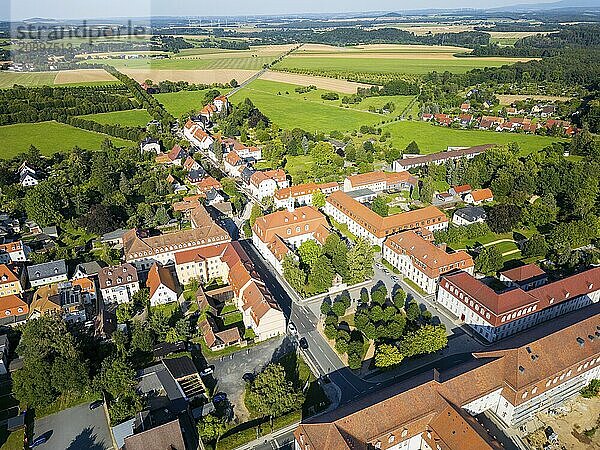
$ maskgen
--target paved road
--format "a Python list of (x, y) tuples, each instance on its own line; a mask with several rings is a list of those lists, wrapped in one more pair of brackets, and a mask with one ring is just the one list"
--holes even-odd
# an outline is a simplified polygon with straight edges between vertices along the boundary
[(91, 411), (87, 403), (36, 420), (34, 426), (34, 439), (46, 433), (50, 435), (46, 443), (39, 446), (39, 450), (106, 450), (113, 449), (110, 433), (104, 411), (102, 406)]

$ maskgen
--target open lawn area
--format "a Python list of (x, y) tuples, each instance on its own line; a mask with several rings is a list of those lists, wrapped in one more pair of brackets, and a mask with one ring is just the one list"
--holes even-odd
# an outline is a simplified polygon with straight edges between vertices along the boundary
[(0, 127), (0, 135), (4, 148), (1, 154), (1, 158), (10, 158), (28, 149), (32, 145), (36, 146), (43, 154), (49, 155), (59, 151), (69, 150), (76, 146), (91, 150), (97, 150), (105, 139), (109, 139), (117, 146), (132, 146), (132, 142), (116, 138), (103, 134), (79, 129), (65, 124), (53, 122), (46, 122), (9, 125)]
[(174, 117), (178, 117), (193, 110), (198, 111), (202, 109), (205, 95), (207, 91), (205, 90), (197, 90), (195, 91), (181, 91), (177, 92), (156, 94), (155, 97)]
[(461, 130), (438, 126), (429, 123), (414, 121), (401, 121), (383, 125), (382, 130), (391, 132), (391, 142), (394, 147), (404, 149), (413, 140), (417, 142), (422, 154), (428, 154), (443, 151), (449, 147), (470, 146), (485, 144), (507, 144), (515, 141), (521, 147), (522, 153), (530, 153), (541, 149), (561, 139), (560, 138), (523, 134), (478, 130)]
[(272, 62), (276, 58), (273, 56), (255, 56), (251, 51), (243, 52), (227, 52), (219, 51), (218, 53), (198, 54), (193, 56), (181, 57), (173, 57), (161, 59), (142, 58), (134, 59), (111, 59), (103, 60), (103, 63), (114, 66), (118, 69), (144, 69), (167, 70), (202, 70), (225, 69), (243, 69), (260, 70), (264, 65)]
[(103, 124), (115, 124), (132, 127), (145, 127), (148, 122), (152, 120), (152, 118), (146, 110), (142, 109), (138, 109), (134, 110), (118, 111), (113, 112), (94, 114), (79, 116), (85, 119), (91, 120)]
[(9, 88), (16, 84), (25, 86), (53, 85), (57, 72), (43, 72), (25, 73), (2, 71), (0, 73), (0, 88)]
[[(285, 170), (292, 178), (293, 184), (299, 184), (307, 180), (307, 174), (309, 174), (314, 161), (310, 155), (300, 155), (298, 156), (286, 156)], [(273, 168), (268, 161), (261, 161), (255, 164), (255, 168), (259, 170), (271, 169)]]
[(90, 86), (111, 84), (119, 82), (111, 75), (101, 69), (79, 69), (77, 70), (68, 70), (49, 72), (16, 72), (0, 71), (0, 88), (11, 88), (15, 84), (24, 86), (61, 85), (69, 86), (82, 85)]
[(328, 132), (334, 130), (347, 131), (357, 129), (362, 125), (376, 124), (386, 117), (378, 114), (339, 107), (340, 101), (327, 101), (321, 99), (321, 94), (327, 91), (316, 90), (303, 94), (295, 93), (295, 85), (262, 80), (256, 80), (235, 94), (232, 98), (233, 103), (241, 102), (246, 97), (251, 99), (258, 108), (276, 124), (281, 127), (287, 129), (298, 127), (311, 132), (320, 131)]

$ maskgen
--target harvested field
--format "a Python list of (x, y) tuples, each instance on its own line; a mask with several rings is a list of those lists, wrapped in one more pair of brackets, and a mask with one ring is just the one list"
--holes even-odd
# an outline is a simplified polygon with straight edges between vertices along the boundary
[(304, 86), (313, 85), (320, 89), (348, 94), (355, 94), (358, 87), (370, 87), (370, 85), (350, 82), (345, 80), (341, 80), (330, 78), (306, 75), (295, 74), (283, 72), (278, 72), (268, 71), (260, 77), (265, 80)]
[(54, 84), (65, 84), (82, 83), (93, 82), (114, 81), (118, 81), (112, 75), (101, 69), (80, 69), (74, 70), (59, 71), (54, 80)]
[(221, 83), (227, 83), (233, 79), (235, 79), (240, 83), (254, 75), (257, 71), (251, 70), (221, 69), (209, 70), (178, 70), (156, 69), (122, 69), (122, 72), (133, 78), (137, 81), (142, 82), (147, 79), (151, 79), (155, 83), (162, 81), (186, 81), (192, 83), (204, 84)]
[(534, 95), (496, 95), (499, 100), (501, 105), (508, 105), (514, 102), (522, 100), (533, 99), (543, 101), (566, 101), (572, 98), (570, 97), (556, 96)]

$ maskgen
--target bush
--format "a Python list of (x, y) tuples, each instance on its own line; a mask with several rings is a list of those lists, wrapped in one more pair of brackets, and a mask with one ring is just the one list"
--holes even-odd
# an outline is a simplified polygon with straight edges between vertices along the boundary
[(591, 398), (596, 397), (599, 395), (600, 391), (600, 379), (592, 379), (589, 384), (580, 391), (581, 395), (585, 398)]
[(324, 100), (328, 100), (332, 101), (340, 99), (339, 98), (339, 94), (338, 94), (334, 92), (328, 92), (323, 94), (322, 93), (321, 98)]
[(327, 338), (331, 340), (335, 339), (337, 336), (337, 327), (333, 325), (329, 324), (330, 325), (326, 325), (324, 329), (324, 333)]

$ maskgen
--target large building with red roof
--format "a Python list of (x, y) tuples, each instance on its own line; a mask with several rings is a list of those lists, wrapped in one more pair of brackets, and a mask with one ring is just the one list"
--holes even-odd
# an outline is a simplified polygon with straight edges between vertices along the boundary
[(474, 266), (472, 257), (464, 251), (448, 253), (430, 241), (425, 239), (414, 231), (407, 231), (391, 236), (384, 242), (382, 257), (399, 270), (404, 276), (412, 281), (429, 294), (435, 294), (440, 276), (451, 271), (462, 270), (472, 274)]
[(350, 232), (359, 237), (365, 238), (374, 245), (382, 246), (386, 237), (402, 231), (424, 229), (431, 231), (445, 230), (448, 226), (448, 219), (444, 213), (434, 206), (430, 206), (420, 209), (401, 213), (386, 217), (382, 217), (344, 192), (338, 191), (330, 195), (326, 200), (325, 213), (332, 217), (337, 222), (347, 224)]
[(407, 171), (397, 172), (388, 172), (377, 171), (349, 176), (345, 178), (343, 188), (344, 192), (348, 192), (360, 189), (369, 189), (375, 192), (380, 192), (388, 190), (409, 190), (416, 185), (417, 181), (415, 177)]
[(576, 394), (593, 379), (600, 377), (600, 334), (598, 322), (599, 304), (587, 308), (570, 313), (563, 320), (546, 323), (478, 353), (461, 363), (442, 371), (433, 370), (362, 397), (335, 410), (303, 421), (295, 431), (295, 449), (300, 450), (366, 450), (370, 449), (393, 450), (407, 449), (468, 450), (498, 450), (505, 448), (474, 417), (485, 412), (493, 415), (495, 421), (503, 427), (516, 427), (531, 419), (539, 412), (555, 408)]
[(274, 169), (276, 170), (256, 171), (250, 176), (249, 188), (252, 194), (255, 197), (260, 201), (266, 197), (272, 197), (278, 189), (286, 188), (290, 185), (285, 172), (283, 169)]
[(210, 280), (218, 278), (226, 279), (227, 273), (221, 259), (227, 247), (228, 243), (219, 243), (214, 245), (200, 248), (180, 251), (175, 253), (175, 267), (178, 280), (183, 285), (189, 284), (192, 280), (196, 280), (202, 283), (206, 283)]
[(304, 242), (312, 239), (323, 245), (329, 233), (328, 224), (324, 215), (314, 207), (302, 206), (293, 211), (283, 210), (272, 213), (257, 219), (252, 229), (253, 233), (253, 243), (264, 258), (279, 272), (283, 273), (282, 262), (286, 255), (296, 249)]
[(291, 210), (293, 210), (295, 206), (312, 205), (312, 198), (314, 193), (319, 189), (323, 194), (327, 195), (340, 189), (340, 185), (336, 182), (320, 183), (307, 183), (279, 189), (274, 193), (274, 206), (277, 208), (285, 208)]
[(540, 270), (534, 270), (530, 265), (518, 270), (504, 272), (503, 276), (507, 287), (499, 292), (466, 272), (445, 275), (440, 279), (437, 301), (488, 341), (492, 342), (574, 310), (582, 308), (600, 300), (600, 267), (587, 270), (550, 283)]

